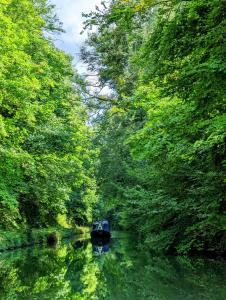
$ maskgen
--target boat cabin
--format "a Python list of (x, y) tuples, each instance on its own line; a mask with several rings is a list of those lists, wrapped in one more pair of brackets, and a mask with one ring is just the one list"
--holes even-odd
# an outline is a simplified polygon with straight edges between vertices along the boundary
[(106, 220), (102, 220), (104, 221), (97, 221), (93, 223), (93, 228), (91, 229), (96, 230), (97, 230), (108, 231), (106, 232), (110, 231), (109, 226), (109, 222)]
[(110, 237), (110, 231), (109, 222), (106, 220), (102, 220), (104, 221), (97, 221), (93, 223), (91, 234), (92, 238), (93, 236)]

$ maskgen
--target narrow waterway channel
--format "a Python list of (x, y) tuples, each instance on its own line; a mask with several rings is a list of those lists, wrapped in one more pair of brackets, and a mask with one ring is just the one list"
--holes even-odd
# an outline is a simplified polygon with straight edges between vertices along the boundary
[(0, 254), (0, 300), (25, 299), (41, 299), (105, 300), (140, 300), (144, 299), (163, 300), (198, 300), (202, 299), (221, 300), (226, 299), (226, 262), (222, 260), (217, 260), (200, 258), (190, 259), (183, 257), (161, 257), (151, 255), (137, 247), (136, 243), (126, 236), (112, 239), (110, 243), (105, 245), (92, 245), (89, 239), (77, 239), (65, 241), (54, 248), (30, 248), (8, 252)]

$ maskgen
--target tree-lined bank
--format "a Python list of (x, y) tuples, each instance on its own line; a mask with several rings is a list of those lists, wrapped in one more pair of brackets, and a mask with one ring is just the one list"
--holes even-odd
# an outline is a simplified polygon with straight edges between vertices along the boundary
[(98, 74), (100, 87), (108, 86), (111, 90), (111, 95), (84, 96), (84, 84), (72, 66), (72, 59), (53, 45), (51, 34), (61, 31), (61, 25), (54, 13), (54, 8), (45, 0), (0, 0), (0, 205), (0, 230), (23, 230), (29, 228), (44, 228), (61, 223), (76, 225), (88, 225), (93, 218), (108, 217), (113, 226), (134, 232), (144, 246), (153, 250), (183, 254), (195, 251), (206, 251), (224, 253), (226, 249), (225, 160), (226, 135), (225, 94), (225, 52), (224, 37), (226, 0), (167, 0), (121, 0), (103, 1), (101, 7), (96, 7), (96, 11), (85, 16), (85, 28), (88, 32), (88, 38), (82, 50), (82, 58), (92, 73)]
[(86, 16), (86, 28), (97, 29), (90, 31), (89, 37), (83, 50), (83, 59), (91, 70), (99, 73), (101, 85), (109, 85), (112, 90), (112, 95), (106, 105), (106, 99), (97, 101), (95, 106), (103, 111), (96, 120), (97, 134), (96, 144), (100, 151), (99, 165), (96, 173), (100, 198), (99, 210), (104, 214), (108, 212), (110, 218), (128, 230), (132, 230), (149, 249), (182, 253), (201, 251), (225, 252), (225, 237), (226, 221), (225, 202), (226, 117), (225, 110), (225, 48), (224, 37), (225, 15), (225, 1), (217, 0), (192, 0), (188, 1), (174, 0), (165, 1), (151, 0), (116, 0), (104, 4), (94, 12)]
[(0, 0), (0, 139), (0, 230), (21, 230), (28, 227), (38, 228), (57, 225), (57, 216), (66, 214), (73, 224), (76, 219), (76, 224), (90, 223), (92, 205), (96, 201), (95, 192), (95, 180), (93, 176), (93, 166), (92, 161), (95, 156), (94, 152), (91, 148), (90, 138), (92, 134), (91, 129), (86, 125), (87, 119), (87, 114), (80, 95), (74, 87), (78, 77), (72, 67), (72, 58), (56, 48), (48, 36), (62, 30), (54, 12), (53, 7), (44, 0)]

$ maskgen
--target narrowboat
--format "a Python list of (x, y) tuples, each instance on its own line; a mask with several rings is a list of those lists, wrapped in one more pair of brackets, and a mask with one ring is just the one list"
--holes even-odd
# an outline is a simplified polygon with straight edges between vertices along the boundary
[(106, 220), (102, 220), (104, 221), (97, 221), (93, 223), (92, 231), (91, 232), (91, 237), (94, 238), (98, 237), (101, 238), (110, 238), (111, 235), (110, 232), (109, 222)]

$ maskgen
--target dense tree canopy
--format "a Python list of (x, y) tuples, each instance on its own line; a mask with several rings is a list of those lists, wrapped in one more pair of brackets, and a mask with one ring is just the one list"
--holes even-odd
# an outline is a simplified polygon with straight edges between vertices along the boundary
[[(34, 226), (44, 226), (55, 223), (58, 214), (67, 213), (80, 220), (90, 220), (92, 204), (95, 200), (95, 181), (92, 175), (92, 168), (91, 163), (95, 153), (91, 150), (90, 143), (91, 130), (86, 126), (87, 116), (79, 94), (75, 89), (76, 74), (72, 67), (71, 58), (55, 47), (48, 36), (54, 32), (61, 31), (60, 24), (52, 12), (52, 6), (47, 5), (45, 0), (0, 0), (0, 146), (0, 227), (5, 228), (12, 228), (29, 225)], [(75, 212), (72, 207), (77, 207)]]
[(85, 28), (95, 26), (96, 30), (89, 31), (89, 37), (83, 50), (83, 58), (91, 71), (96, 70), (99, 74), (101, 83), (110, 86), (113, 91), (114, 99), (110, 98), (103, 112), (96, 120), (97, 134), (96, 146), (100, 148), (100, 160), (97, 172), (98, 187), (101, 199), (99, 213), (106, 214), (107, 212), (125, 228), (136, 232), (147, 246), (156, 250), (171, 250), (183, 253), (194, 250), (223, 251), (224, 232), (226, 227), (225, 196), (225, 146), (226, 138), (225, 91), (225, 50), (224, 39), (225, 17), (225, 1), (211, 0), (129, 1), (119, 0), (103, 3), (103, 7), (86, 16)]
[(187, 253), (193, 251), (225, 251), (226, 210), (225, 199), (226, 132), (225, 95), (225, 52), (224, 37), (226, 0), (120, 0), (104, 1), (95, 11), (85, 15), (84, 28), (88, 33), (88, 37), (81, 51), (81, 56), (91, 74), (98, 74), (98, 85), (102, 91), (106, 85), (110, 91), (109, 95), (91, 95), (85, 81), (80, 78), (72, 66), (72, 58), (55, 47), (51, 36), (62, 31), (61, 24), (54, 12), (54, 7), (45, 0), (0, 0), (0, 219), (0, 229), (10, 229), (54, 225), (59, 215), (65, 215), (77, 224), (87, 224), (95, 217), (109, 217), (113, 226), (133, 231), (149, 249)]

